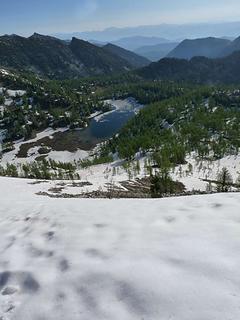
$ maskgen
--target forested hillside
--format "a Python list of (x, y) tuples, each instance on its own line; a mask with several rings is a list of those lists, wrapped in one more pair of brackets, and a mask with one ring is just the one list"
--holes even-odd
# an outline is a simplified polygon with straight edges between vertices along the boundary
[(69, 126), (70, 128), (83, 127), (87, 125), (89, 121), (88, 117), (93, 113), (97, 111), (109, 111), (108, 107), (94, 93), (94, 84), (89, 84), (89, 82), (79, 82), (80, 86), (79, 91), (64, 85), (64, 83), (56, 81), (44, 80), (37, 77), (33, 74), (26, 73), (8, 72), (0, 69), (0, 104), (1, 108), (0, 117), (0, 129), (7, 132), (5, 136), (5, 142), (10, 142), (17, 139), (28, 139), (34, 136), (34, 134), (40, 130), (43, 130), (49, 127), (58, 128)]
[(116, 55), (125, 60), (133, 67), (131, 68), (138, 68), (146, 66), (150, 64), (150, 60), (149, 60), (146, 58), (133, 52), (112, 44), (110, 43), (103, 47), (104, 49), (105, 50)]
[(210, 58), (216, 58), (222, 55), (222, 53), (227, 47), (231, 45), (231, 41), (226, 39), (210, 37), (206, 38), (189, 40), (188, 39), (183, 41), (175, 48), (168, 54), (168, 57), (174, 58), (185, 59), (190, 59), (194, 57), (195, 56), (202, 56)]
[[(3, 151), (7, 158), (7, 154), (16, 148), (16, 140), (21, 139), (27, 140), (32, 139), (44, 129), (63, 129), (67, 132), (79, 132), (79, 139), (75, 140), (72, 148), (71, 135), (62, 142), (65, 134), (60, 134), (56, 140), (46, 139), (39, 139), (39, 144), (33, 140), (28, 144), (19, 147), (14, 154), (27, 159), (29, 150), (33, 151), (37, 148), (37, 158), (40, 162), (35, 165), (20, 166), (21, 176), (25, 176), (24, 170), (35, 177), (63, 177), (61, 170), (71, 168), (65, 176), (69, 178), (79, 167), (84, 168), (94, 165), (111, 162), (115, 159), (120, 159), (126, 164), (129, 175), (140, 170), (139, 164), (134, 165), (136, 159), (148, 159), (147, 171), (150, 176), (153, 168), (165, 168), (166, 172), (186, 163), (186, 159), (192, 154), (197, 161), (208, 161), (212, 163), (227, 156), (238, 156), (240, 146), (240, 91), (238, 85), (203, 85), (185, 82), (144, 79), (135, 73), (124, 73), (120, 75), (99, 77), (83, 79), (55, 80), (43, 80), (30, 73), (15, 73), (1, 69), (0, 76), (0, 101), (1, 113), (0, 118), (1, 134), (3, 134)], [(124, 104), (131, 98), (135, 98), (138, 103), (145, 106), (134, 110), (134, 115), (118, 132), (107, 139), (101, 140), (101, 144), (88, 159), (80, 160), (77, 155), (81, 144), (81, 129), (88, 127), (92, 118), (103, 112), (114, 111), (114, 100)], [(80, 161), (66, 164), (60, 162), (44, 159), (54, 147), (55, 142), (61, 144), (59, 151), (69, 150), (74, 153), (74, 158)], [(4, 175), (17, 175), (17, 167), (10, 165), (0, 171)], [(59, 168), (60, 172), (52, 173), (53, 168)], [(110, 99), (112, 104), (107, 104)]]
[(49, 78), (56, 78), (60, 79), (85, 77), (102, 74), (109, 74), (131, 70), (132, 66), (129, 62), (111, 52), (85, 41), (74, 38), (69, 42), (63, 41), (53, 37), (40, 35), (35, 33), (31, 37), (27, 38), (16, 35), (4, 36), (0, 36), (0, 67), (11, 68), (20, 71), (30, 71)]
[(204, 57), (195, 57), (190, 60), (171, 58), (165, 58), (157, 62), (136, 71), (136, 74), (145, 79), (157, 80), (161, 80), (184, 81), (189, 83), (212, 84), (240, 84), (240, 50), (228, 56), (223, 58), (211, 59)]
[[(117, 152), (120, 157), (130, 159), (134, 157), (137, 152), (144, 154), (151, 151), (158, 155), (171, 166), (184, 163), (186, 155), (195, 152), (198, 157), (202, 159), (219, 159), (227, 154), (237, 154), (240, 147), (240, 128), (239, 124), (240, 120), (240, 94), (238, 90), (234, 90), (230, 88), (212, 88), (202, 87), (191, 89), (179, 87), (179, 92), (176, 96), (153, 103), (141, 110), (139, 114), (126, 125), (117, 136), (112, 139), (103, 147), (103, 153), (113, 152)], [(154, 93), (152, 97), (154, 102)]]

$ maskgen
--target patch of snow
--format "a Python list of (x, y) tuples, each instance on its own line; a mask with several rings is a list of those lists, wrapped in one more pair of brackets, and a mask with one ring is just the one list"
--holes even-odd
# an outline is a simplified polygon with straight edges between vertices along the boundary
[(13, 97), (22, 96), (26, 94), (26, 91), (22, 90), (7, 90), (7, 92), (8, 96)]
[(0, 71), (1, 74), (6, 75), (10, 75), (10, 73), (6, 70), (1, 68)]
[(38, 151), (40, 147), (38, 146), (34, 147), (33, 147), (29, 149), (27, 155), (28, 153), (28, 158), (30, 158), (34, 159), (35, 157), (39, 156), (39, 155)]
[(0, 106), (0, 113), (2, 116), (5, 110), (5, 106), (1, 105)]
[(104, 113), (101, 114), (95, 117), (96, 122), (97, 121), (100, 121), (103, 117), (116, 111), (117, 110), (125, 111), (128, 110), (134, 110), (136, 113), (138, 109), (142, 107), (142, 105), (137, 102), (134, 98), (126, 98), (128, 99), (120, 100), (107, 100), (106, 99), (105, 104), (109, 104), (113, 108), (111, 111)]
[(10, 106), (13, 102), (13, 99), (12, 98), (9, 98), (5, 99), (4, 105), (6, 106)]
[(59, 162), (72, 162), (82, 160), (88, 157), (89, 156), (89, 152), (82, 150), (77, 150), (76, 152), (62, 151), (52, 151), (48, 154), (48, 158)]
[(87, 118), (91, 119), (95, 118), (100, 115), (104, 113), (101, 111), (97, 111), (93, 113)]

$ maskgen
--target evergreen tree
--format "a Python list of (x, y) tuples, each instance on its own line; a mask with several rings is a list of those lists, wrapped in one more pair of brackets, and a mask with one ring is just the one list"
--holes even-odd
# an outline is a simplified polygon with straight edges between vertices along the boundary
[(217, 178), (217, 191), (220, 192), (228, 192), (230, 189), (233, 182), (232, 176), (231, 175), (226, 167), (224, 167), (218, 175)]

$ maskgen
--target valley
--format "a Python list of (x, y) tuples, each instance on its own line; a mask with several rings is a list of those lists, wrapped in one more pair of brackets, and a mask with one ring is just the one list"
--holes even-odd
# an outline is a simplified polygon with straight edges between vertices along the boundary
[[(94, 195), (98, 197), (151, 197), (152, 177), (159, 174), (168, 176), (168, 181), (161, 194), (166, 196), (178, 194), (216, 192), (218, 185), (218, 178), (225, 166), (231, 176), (230, 190), (235, 191), (239, 189), (240, 164), (239, 157), (239, 116), (239, 106), (240, 96), (238, 87), (223, 86), (205, 87), (205, 86), (141, 80), (127, 74), (116, 77), (104, 77), (92, 79), (68, 81), (64, 82), (43, 80), (25, 75), (17, 85), (18, 73), (12, 74), (5, 70), (2, 74), (2, 137), (2, 151), (0, 173), (4, 176), (51, 180), (60, 187), (54, 188), (51, 181), (47, 191), (38, 190), (49, 196), (58, 197), (90, 197)], [(24, 115), (16, 136), (13, 130), (20, 118), (15, 118), (16, 112)], [(44, 109), (38, 107), (38, 101), (44, 102)], [(69, 182), (64, 180), (75, 181), (73, 187), (69, 187)], [(182, 184), (181, 189), (170, 181)], [(48, 105), (52, 100), (57, 106)], [(59, 103), (63, 103), (65, 107), (59, 107)]]
[[(238, 61), (239, 57), (238, 51), (227, 57), (212, 59), (205, 57), (194, 57), (188, 60), (171, 57), (165, 58), (155, 63), (151, 63), (129, 51), (110, 44), (99, 47), (75, 38), (67, 44), (55, 38), (35, 34), (29, 38), (13, 37), (2, 37), (5, 42), (29, 46), (31, 53), (35, 45), (42, 49), (40, 63), (56, 50), (62, 54), (69, 49), (89, 67), (98, 68), (98, 64), (110, 67), (109, 55), (114, 55), (115, 59), (131, 61), (132, 67), (127, 70), (98, 73), (94, 71), (92, 77), (80, 74), (71, 75), (66, 71), (59, 77), (60, 64), (51, 75), (44, 69), (32, 72), (30, 69), (20, 70), (16, 67), (0, 69), (0, 108), (1, 148), (0, 175), (5, 176), (58, 181), (62, 185), (56, 194), (45, 192), (49, 196), (72, 196), (67, 192), (69, 181), (75, 181), (74, 194), (79, 197), (93, 196), (100, 197), (157, 197), (188, 194), (217, 192), (221, 187), (233, 191), (240, 190), (240, 165), (239, 161), (240, 135), (240, 80), (237, 68), (233, 62)], [(199, 43), (203, 50), (208, 40), (219, 49), (239, 41), (208, 39), (187, 42), (190, 47)], [(228, 181), (221, 182), (221, 175), (225, 174), (226, 169)], [(50, 46), (54, 51), (43, 51)], [(185, 45), (184, 41), (176, 50)]]

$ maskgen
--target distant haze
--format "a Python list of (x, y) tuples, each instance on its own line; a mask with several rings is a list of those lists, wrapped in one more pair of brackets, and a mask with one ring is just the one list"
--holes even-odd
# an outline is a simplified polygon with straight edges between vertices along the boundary
[[(134, 37), (138, 36), (151, 37), (155, 37), (164, 38), (173, 41), (180, 41), (187, 38), (191, 39), (210, 36), (217, 37), (231, 37), (236, 38), (239, 34), (240, 26), (240, 22), (227, 22), (223, 23), (214, 23), (184, 24), (179, 25), (173, 24), (167, 24), (155, 25), (143, 26), (124, 28), (109, 28), (102, 31), (79, 32), (71, 33), (60, 33), (54, 34), (58, 37), (64, 39), (69, 39), (73, 37), (73, 36), (87, 40), (93, 40), (106, 42), (111, 41), (116, 41), (122, 38)], [(162, 40), (157, 43), (163, 42)]]
[[(176, 32), (176, 26), (173, 31), (169, 26), (173, 24), (214, 23), (236, 21), (240, 21), (240, 0), (170, 0), (172, 1), (161, 0), (95, 0), (2, 0), (0, 12), (0, 34), (10, 34), (14, 33), (27, 36), (35, 32), (45, 34), (81, 32), (88, 30), (102, 30), (111, 27), (125, 28), (134, 27), (130, 30), (126, 28), (125, 32), (110, 28), (103, 37), (97, 34), (93, 33), (91, 38), (98, 40), (115, 40), (121, 37), (126, 37), (138, 35), (176, 38), (188, 37), (207, 36), (206, 31), (200, 30), (198, 34), (198, 26), (190, 34), (185, 30), (179, 30), (179, 37)], [(135, 28), (135, 26), (152, 25), (160, 25), (163, 24), (168, 24), (160, 35), (154, 27), (142, 28)], [(219, 33), (210, 35), (214, 36), (232, 35), (231, 30), (225, 30), (219, 27)]]

